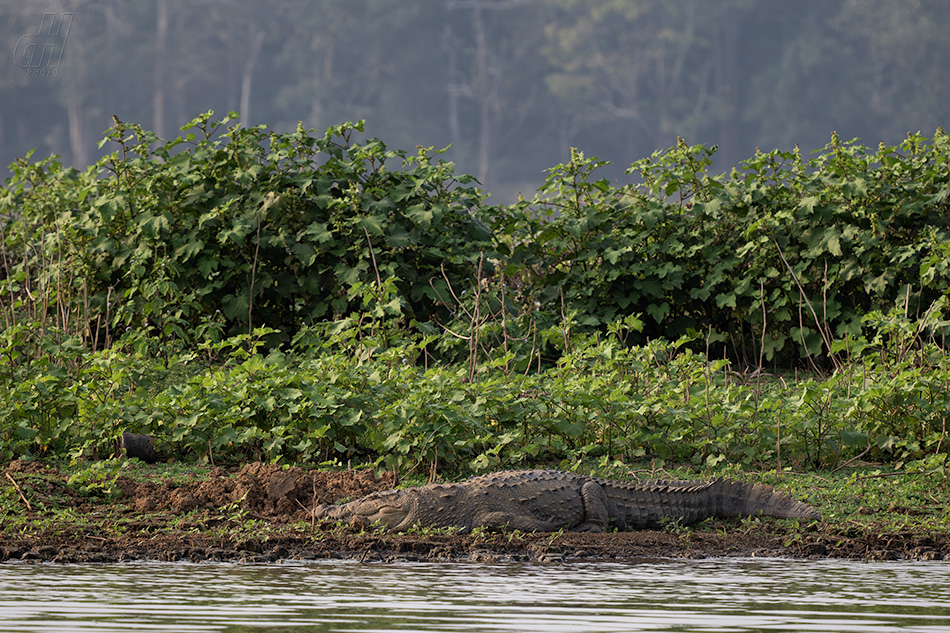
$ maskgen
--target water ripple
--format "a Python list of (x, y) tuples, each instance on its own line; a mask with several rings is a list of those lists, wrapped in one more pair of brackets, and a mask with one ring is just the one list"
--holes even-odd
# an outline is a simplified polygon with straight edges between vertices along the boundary
[(647, 631), (795, 631), (930, 632), (950, 630), (950, 566), (945, 563), (905, 562), (874, 563), (740, 559), (709, 559), (701, 561), (657, 561), (621, 564), (581, 563), (563, 565), (424, 563), (362, 565), (350, 562), (266, 565), (141, 563), (114, 565), (0, 565), (0, 630), (14, 632), (176, 631), (181, 632), (443, 631), (596, 632)]

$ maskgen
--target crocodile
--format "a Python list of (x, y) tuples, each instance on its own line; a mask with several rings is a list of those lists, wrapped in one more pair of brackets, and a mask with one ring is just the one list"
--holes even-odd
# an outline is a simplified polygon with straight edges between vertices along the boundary
[(600, 532), (609, 529), (628, 530), (652, 528), (668, 523), (692, 524), (711, 517), (723, 518), (760, 515), (781, 518), (819, 520), (820, 514), (812, 507), (765, 485), (744, 483), (723, 479), (708, 481), (616, 481), (555, 470), (520, 470), (491, 473), (455, 483), (437, 484), (378, 492), (341, 505), (319, 505), (314, 508), (314, 518), (337, 520), (364, 527), (376, 524), (390, 531), (404, 531), (412, 527), (457, 528), (464, 534), (476, 528), (497, 529), (504, 528), (538, 532), (573, 531)]

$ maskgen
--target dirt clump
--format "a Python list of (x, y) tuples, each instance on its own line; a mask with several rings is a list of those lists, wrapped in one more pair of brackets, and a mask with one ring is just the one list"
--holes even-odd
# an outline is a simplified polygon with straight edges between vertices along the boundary
[(378, 478), (371, 470), (318, 471), (272, 464), (252, 463), (233, 473), (223, 468), (212, 469), (203, 481), (180, 483), (165, 481), (137, 481), (121, 476), (117, 483), (124, 495), (133, 501), (137, 511), (169, 510), (182, 513), (198, 509), (228, 508), (241, 510), (256, 518), (276, 519), (284, 522), (304, 520), (309, 517), (314, 505), (363, 496), (372, 492), (393, 487), (393, 477), (391, 471)]
[(19, 473), (30, 474), (43, 473), (48, 471), (50, 467), (46, 463), (38, 461), (22, 460), (12, 460), (4, 469), (5, 474), (10, 474)]

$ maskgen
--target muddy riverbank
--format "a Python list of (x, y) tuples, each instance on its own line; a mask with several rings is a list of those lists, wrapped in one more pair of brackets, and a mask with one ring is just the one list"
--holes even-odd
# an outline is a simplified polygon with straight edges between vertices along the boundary
[(834, 521), (808, 525), (764, 519), (707, 521), (695, 527), (602, 534), (572, 533), (542, 534), (507, 532), (462, 535), (435, 531), (395, 534), (313, 521), (313, 505), (350, 499), (394, 486), (391, 472), (379, 477), (370, 470), (321, 471), (264, 464), (209, 469), (205, 473), (170, 476), (158, 467), (139, 466), (136, 472), (80, 481), (43, 462), (15, 461), (0, 465), (4, 507), (0, 513), (0, 561), (65, 562), (107, 562), (129, 560), (269, 562), (286, 559), (352, 558), (365, 562), (403, 560), (543, 561), (588, 560), (627, 560), (662, 557), (691, 558), (730, 556), (832, 557), (858, 559), (950, 559), (950, 533), (925, 528), (888, 529), (868, 523)]

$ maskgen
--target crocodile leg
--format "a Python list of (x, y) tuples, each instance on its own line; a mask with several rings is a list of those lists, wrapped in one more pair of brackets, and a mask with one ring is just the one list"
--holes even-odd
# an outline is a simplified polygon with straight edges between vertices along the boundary
[(600, 485), (592, 481), (586, 481), (581, 487), (580, 492), (584, 508), (583, 522), (572, 529), (576, 531), (603, 532), (606, 528), (609, 520), (609, 516), (606, 493)]

